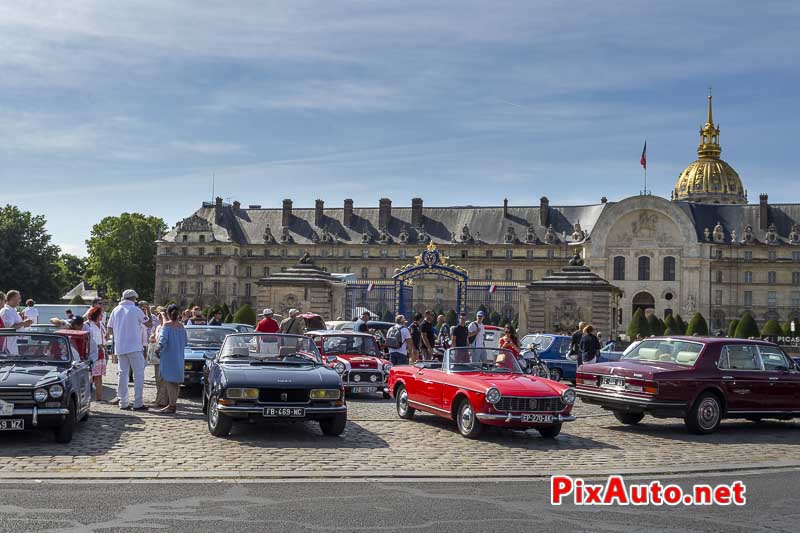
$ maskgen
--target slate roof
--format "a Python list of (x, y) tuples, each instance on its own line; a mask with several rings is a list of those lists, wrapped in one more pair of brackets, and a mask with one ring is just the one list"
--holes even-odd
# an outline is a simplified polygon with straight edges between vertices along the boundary
[[(474, 241), (490, 244), (503, 244), (509, 226), (513, 227), (516, 240), (525, 242), (529, 225), (533, 228), (538, 242), (544, 242), (547, 228), (540, 223), (540, 206), (509, 206), (505, 217), (503, 207), (454, 206), (450, 207), (424, 207), (422, 228), (436, 244), (453, 242), (454, 235), (459, 243), (462, 228), (466, 225)], [(344, 208), (325, 208), (321, 226), (315, 226), (315, 210), (311, 208), (293, 208), (289, 231), (294, 243), (301, 245), (315, 244), (321, 241), (326, 232), (339, 242), (349, 244), (361, 244), (364, 232), (370, 234), (373, 242), (377, 242), (380, 234), (378, 207), (354, 207), (351, 224), (347, 228), (344, 223)], [(194, 215), (210, 222), (216, 241), (244, 244), (264, 244), (264, 232), (268, 226), (275, 240), (280, 243), (282, 224), (282, 208), (240, 208), (236, 213), (230, 204), (223, 204), (219, 220), (215, 222), (215, 206), (206, 202)], [(705, 228), (713, 229), (719, 221), (725, 230), (725, 242), (730, 242), (730, 231), (735, 231), (740, 241), (747, 225), (752, 226), (754, 239), (765, 242), (765, 231), (759, 227), (759, 205), (729, 205), (674, 202), (693, 220), (699, 242), (706, 242), (704, 234)], [(574, 224), (579, 223), (582, 230), (591, 232), (603, 210), (614, 202), (583, 206), (549, 206), (547, 225), (551, 225), (557, 237), (556, 242), (572, 242)], [(800, 224), (800, 204), (769, 204), (769, 221), (775, 224), (780, 241), (786, 241), (793, 225)], [(393, 207), (387, 232), (393, 242), (400, 242), (401, 233), (406, 232), (410, 242), (418, 242), (419, 231), (411, 223), (412, 207)], [(173, 229), (163, 239), (169, 242), (176, 240), (177, 230)]]

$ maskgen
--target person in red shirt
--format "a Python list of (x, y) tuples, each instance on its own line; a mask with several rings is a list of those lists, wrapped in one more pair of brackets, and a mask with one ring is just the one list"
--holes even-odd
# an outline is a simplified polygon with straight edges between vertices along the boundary
[(257, 324), (256, 331), (264, 333), (275, 333), (279, 332), (279, 324), (273, 318), (273, 310), (268, 308), (263, 311), (264, 318)]
[(519, 357), (520, 349), (519, 339), (513, 327), (509, 324), (507, 324), (504, 329), (504, 335), (499, 342), (499, 348), (509, 350), (517, 357)]

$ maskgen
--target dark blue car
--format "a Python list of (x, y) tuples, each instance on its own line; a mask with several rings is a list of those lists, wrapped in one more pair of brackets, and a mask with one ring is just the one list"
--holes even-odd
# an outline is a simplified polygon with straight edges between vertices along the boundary
[(215, 355), (220, 349), (227, 335), (238, 333), (237, 328), (225, 326), (190, 325), (185, 327), (187, 336), (187, 345), (184, 351), (184, 384), (189, 386), (202, 384), (204, 367), (207, 355)]
[[(536, 345), (540, 357), (548, 366), (551, 379), (557, 381), (564, 379), (575, 383), (577, 365), (574, 356), (568, 355), (571, 342), (571, 336), (550, 334), (534, 334), (525, 336), (521, 340), (522, 349), (527, 349), (530, 344)], [(618, 361), (622, 354), (607, 348), (602, 348), (597, 362)]]

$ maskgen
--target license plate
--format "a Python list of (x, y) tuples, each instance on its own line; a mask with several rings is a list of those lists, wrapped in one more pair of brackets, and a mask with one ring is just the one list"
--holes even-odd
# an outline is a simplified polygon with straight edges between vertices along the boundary
[(552, 423), (553, 419), (553, 415), (531, 414), (522, 414), (521, 417), (522, 422), (539, 423)]
[(616, 388), (624, 388), (625, 384), (624, 378), (619, 377), (603, 376), (601, 380), (601, 387)]
[(14, 404), (6, 401), (0, 400), (0, 416), (10, 416), (13, 414)]
[(264, 408), (263, 416), (268, 417), (305, 417), (305, 408)]
[(0, 431), (24, 430), (24, 419), (7, 419), (5, 420), (0, 420)]
[(356, 393), (370, 393), (377, 392), (377, 387), (365, 386), (358, 386), (354, 387), (351, 387), (351, 392)]

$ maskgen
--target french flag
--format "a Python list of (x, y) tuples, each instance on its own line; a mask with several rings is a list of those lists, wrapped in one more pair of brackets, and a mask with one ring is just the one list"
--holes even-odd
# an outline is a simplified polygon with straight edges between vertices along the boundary
[(496, 292), (497, 288), (497, 286), (495, 285), (490, 285), (488, 289), (488, 292), (492, 294)]

